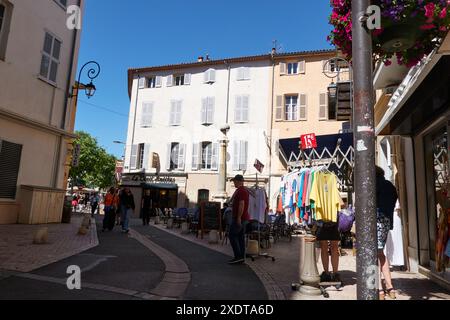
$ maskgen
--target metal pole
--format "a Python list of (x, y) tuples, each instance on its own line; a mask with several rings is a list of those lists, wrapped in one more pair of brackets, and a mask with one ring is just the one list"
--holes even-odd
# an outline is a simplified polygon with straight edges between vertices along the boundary
[(356, 226), (357, 244), (357, 300), (378, 300), (378, 290), (376, 216), (375, 145), (374, 122), (374, 100), (372, 56), (372, 46), (371, 35), (365, 24), (366, 18), (365, 14), (371, 0), (352, 0), (353, 39), (354, 98), (354, 131), (356, 152), (355, 157)]

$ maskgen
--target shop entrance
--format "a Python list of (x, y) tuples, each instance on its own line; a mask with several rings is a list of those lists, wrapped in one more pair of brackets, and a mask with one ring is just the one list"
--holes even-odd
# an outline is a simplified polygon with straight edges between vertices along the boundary
[(178, 193), (178, 187), (175, 185), (161, 185), (147, 184), (143, 189), (143, 197), (148, 190), (152, 201), (152, 208), (160, 208), (163, 210), (166, 208), (171, 208), (173, 209), (177, 207)]

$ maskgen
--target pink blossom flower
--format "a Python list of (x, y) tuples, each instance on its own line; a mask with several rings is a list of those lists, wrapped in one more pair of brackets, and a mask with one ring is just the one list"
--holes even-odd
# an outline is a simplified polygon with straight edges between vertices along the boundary
[(393, 63), (392, 62), (391, 60), (388, 60), (384, 61), (384, 63), (385, 66), (389, 66)]
[(425, 16), (429, 18), (432, 18), (434, 16), (435, 4), (430, 2), (426, 5), (425, 6)]
[(439, 17), (440, 19), (444, 19), (447, 15), (447, 8), (444, 8), (439, 15)]
[(435, 28), (435, 25), (431, 24), (427, 24), (423, 25), (419, 28), (422, 30), (429, 30)]

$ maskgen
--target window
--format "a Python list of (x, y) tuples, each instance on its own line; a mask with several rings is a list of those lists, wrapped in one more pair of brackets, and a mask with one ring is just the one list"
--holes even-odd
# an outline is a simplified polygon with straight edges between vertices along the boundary
[(172, 126), (177, 126), (181, 125), (181, 120), (182, 104), (182, 100), (176, 101), (175, 100), (171, 102), (170, 121), (169, 125), (170, 124)]
[(140, 143), (142, 144), (137, 144), (132, 146), (131, 149), (130, 162), (129, 167), (131, 170), (142, 169), (148, 169), (152, 166), (151, 165), (149, 157), (150, 153), (150, 145), (148, 144)]
[(196, 171), (200, 169), (203, 170), (213, 170), (217, 171), (219, 163), (218, 164), (219, 156), (219, 144), (210, 142), (203, 142), (199, 143), (194, 143), (193, 147), (192, 170)]
[(142, 169), (144, 165), (144, 159), (145, 145), (143, 144), (139, 144), (138, 150), (138, 169)]
[(250, 68), (248, 67), (241, 67), (237, 69), (237, 80), (240, 81), (246, 80), (250, 80)]
[(3, 24), (4, 18), (5, 20), (5, 15), (6, 9), (4, 5), (0, 3), (0, 35), (1, 33)]
[(156, 77), (151, 77), (147, 79), (147, 87), (150, 88), (156, 88)]
[(204, 125), (209, 125), (213, 124), (214, 120), (215, 99), (214, 97), (209, 97), (202, 99), (201, 119), (201, 123)]
[(212, 168), (212, 154), (213, 144), (210, 142), (203, 142), (202, 145), (202, 157), (201, 168), (204, 170), (211, 170)]
[(177, 86), (190, 85), (191, 79), (191, 74), (178, 74), (174, 75), (169, 75), (167, 78), (167, 86), (169, 87), (173, 86)]
[(209, 194), (210, 194), (209, 190), (205, 189), (202, 189), (198, 190), (198, 202), (196, 203), (208, 202), (209, 200)]
[(241, 96), (236, 96), (235, 117), (235, 122), (238, 123), (246, 123), (250, 120), (248, 119), (249, 109), (249, 96), (245, 95)]
[(173, 85), (177, 86), (181, 86), (184, 85), (184, 77), (185, 79), (184, 75), (178, 75), (174, 78), (175, 80), (175, 84)]
[(205, 70), (204, 77), (204, 82), (207, 83), (211, 84), (215, 82), (216, 80), (216, 71), (214, 69), (210, 69), (206, 71)]
[(144, 102), (142, 106), (141, 123), (141, 127), (144, 128), (148, 128), (152, 126), (153, 108), (153, 102)]
[(20, 165), (21, 155), (22, 149), (22, 145), (0, 140), (0, 199), (15, 199), (16, 195), (17, 183)]
[(288, 73), (289, 75), (296, 74), (298, 74), (298, 63), (288, 63), (288, 69), (287, 67)]
[(184, 170), (185, 166), (185, 150), (186, 148), (184, 144), (176, 143), (170, 143), (168, 144), (167, 161), (167, 169), (168, 171), (179, 170)]
[(40, 76), (47, 80), (51, 81), (52, 83), (56, 83), (58, 66), (59, 66), (60, 52), (62, 43), (52, 35), (48, 31), (45, 35), (44, 44), (42, 54), (41, 64), (40, 71)]
[(233, 146), (233, 170), (236, 171), (243, 171), (247, 170), (248, 150), (248, 142), (246, 141), (234, 141)]
[(9, 32), (10, 23), (12, 15), (13, 5), (8, 1), (4, 0), (0, 0), (0, 59), (5, 61), (7, 43)]
[(150, 77), (145, 77), (139, 78), (139, 89), (152, 88), (160, 88), (162, 85), (162, 77), (160, 76), (152, 76)]
[(286, 112), (285, 116), (285, 120), (290, 121), (298, 121), (298, 96), (286, 96), (285, 99), (285, 112)]

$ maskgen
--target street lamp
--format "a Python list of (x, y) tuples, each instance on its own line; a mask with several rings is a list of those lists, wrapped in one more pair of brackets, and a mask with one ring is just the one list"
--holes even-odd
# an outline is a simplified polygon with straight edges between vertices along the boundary
[[(80, 89), (84, 89), (87, 97), (89, 99), (94, 96), (95, 92), (96, 92), (96, 88), (92, 81), (93, 80), (99, 76), (101, 70), (100, 66), (97, 62), (93, 61), (90, 61), (85, 64), (84, 64), (80, 70), (78, 77), (77, 82), (73, 88), (72, 91), (72, 97), (76, 96), (78, 99), (78, 90)], [(90, 83), (86, 84), (81, 83), (81, 76), (83, 71), (85, 67), (90, 66), (88, 65), (92, 65), (92, 67), (87, 71), (87, 75), (90, 80), (91, 80)], [(77, 90), (77, 94), (73, 94), (73, 93), (75, 89)]]

